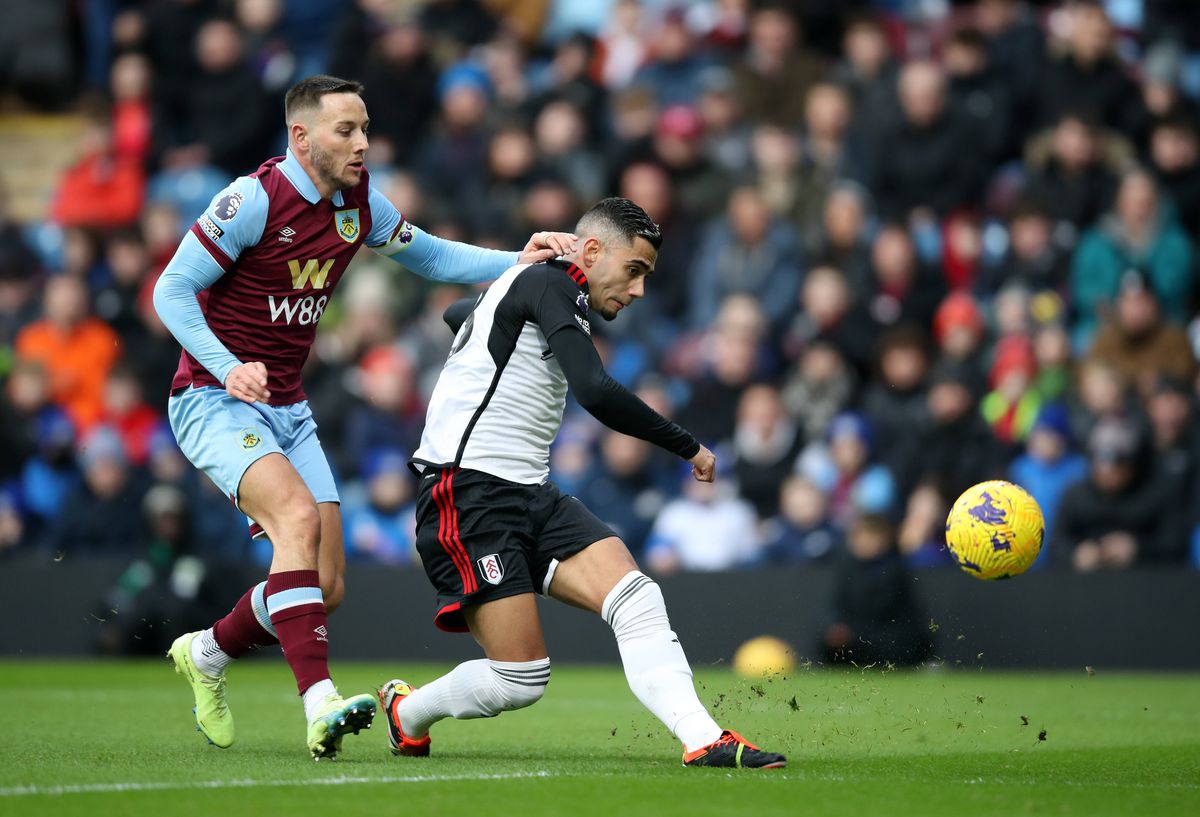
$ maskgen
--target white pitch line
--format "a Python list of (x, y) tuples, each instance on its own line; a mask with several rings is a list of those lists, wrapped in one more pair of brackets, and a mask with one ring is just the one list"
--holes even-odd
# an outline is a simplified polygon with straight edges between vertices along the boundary
[(56, 786), (23, 786), (0, 788), (0, 797), (45, 796), (58, 796), (70, 794), (111, 793), (200, 789), (220, 789), (304, 786), (333, 786), (367, 784), (491, 781), (557, 777), (561, 775), (545, 771), (487, 774), (382, 776), (378, 777), (346, 776), (327, 778), (284, 780), (241, 780), (105, 783)]

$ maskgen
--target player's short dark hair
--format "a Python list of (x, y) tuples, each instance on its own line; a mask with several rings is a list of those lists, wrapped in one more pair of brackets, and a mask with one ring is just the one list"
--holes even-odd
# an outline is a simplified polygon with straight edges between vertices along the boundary
[(364, 87), (360, 82), (322, 74), (308, 77), (298, 82), (289, 89), (285, 97), (285, 120), (290, 122), (294, 114), (302, 110), (318, 107), (322, 97), (329, 94), (346, 93), (362, 94)]
[(581, 235), (586, 232), (607, 228), (624, 237), (627, 242), (631, 243), (638, 237), (643, 238), (657, 250), (661, 247), (662, 239), (661, 229), (640, 206), (628, 199), (619, 197), (610, 197), (602, 200), (592, 207), (580, 220), (576, 232)]

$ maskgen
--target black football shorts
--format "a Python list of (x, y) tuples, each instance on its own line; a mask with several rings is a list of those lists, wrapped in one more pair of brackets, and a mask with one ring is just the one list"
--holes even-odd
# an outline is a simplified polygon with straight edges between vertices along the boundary
[(449, 632), (467, 632), (462, 607), (529, 592), (545, 593), (552, 565), (615, 533), (574, 497), (562, 493), (554, 484), (524, 485), (471, 469), (427, 469), (421, 478), (416, 509), (417, 534), (416, 545), (425, 570), (437, 593), (436, 627)]

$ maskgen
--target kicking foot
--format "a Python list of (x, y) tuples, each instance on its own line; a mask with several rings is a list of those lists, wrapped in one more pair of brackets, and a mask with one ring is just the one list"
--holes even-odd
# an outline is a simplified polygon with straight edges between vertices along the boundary
[(174, 641), (167, 654), (174, 664), (175, 671), (186, 679), (192, 687), (195, 705), (193, 710), (198, 728), (214, 746), (226, 748), (233, 744), (235, 736), (234, 722), (226, 700), (226, 680), (223, 674), (216, 677), (206, 675), (197, 668), (191, 657), (191, 643), (201, 633), (193, 632), (182, 635)]
[(392, 754), (396, 756), (429, 757), (431, 740), (428, 734), (420, 738), (415, 739), (405, 735), (401, 729), (398, 708), (399, 703), (416, 689), (409, 684), (399, 679), (393, 679), (378, 690), (378, 697), (384, 709), (389, 728), (388, 737)]
[(734, 731), (727, 730), (713, 743), (683, 755), (683, 765), (697, 767), (746, 768), (784, 768), (787, 763), (786, 756), (761, 750)]
[(308, 748), (315, 762), (325, 758), (335, 759), (342, 746), (342, 737), (348, 733), (358, 734), (361, 729), (370, 727), (377, 708), (374, 699), (370, 694), (360, 694), (344, 700), (336, 691), (326, 697), (313, 720), (309, 723), (307, 737)]

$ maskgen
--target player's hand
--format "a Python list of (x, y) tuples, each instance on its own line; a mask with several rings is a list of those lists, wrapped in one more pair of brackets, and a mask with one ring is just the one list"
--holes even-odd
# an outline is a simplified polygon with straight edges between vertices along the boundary
[(692, 470), (694, 478), (698, 481), (710, 483), (714, 481), (716, 458), (714, 454), (702, 444), (699, 451), (689, 461), (693, 466)]
[(520, 254), (518, 259), (518, 263), (529, 264), (540, 263), (572, 252), (576, 249), (578, 238), (575, 234), (559, 232), (537, 232), (532, 235)]
[(268, 379), (267, 370), (264, 364), (260, 362), (251, 362), (238, 365), (231, 370), (225, 381), (225, 388), (228, 394), (247, 403), (264, 402), (270, 398), (270, 392), (267, 388)]

